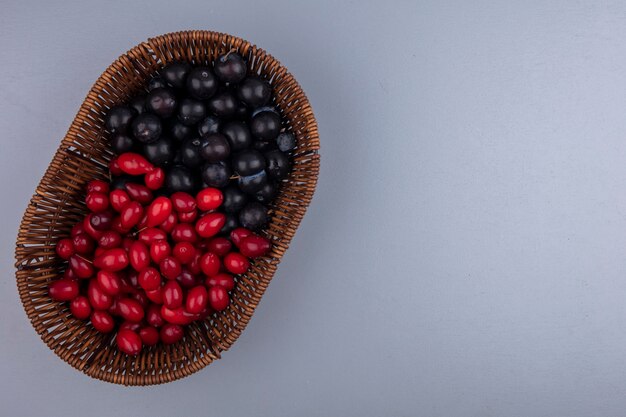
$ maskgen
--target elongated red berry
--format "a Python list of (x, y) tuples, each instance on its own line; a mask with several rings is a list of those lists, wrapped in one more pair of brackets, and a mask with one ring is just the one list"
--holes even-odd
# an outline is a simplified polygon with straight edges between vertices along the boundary
[(120, 155), (117, 161), (120, 168), (123, 172), (132, 175), (142, 175), (151, 172), (155, 167), (141, 155), (136, 153), (128, 152)]

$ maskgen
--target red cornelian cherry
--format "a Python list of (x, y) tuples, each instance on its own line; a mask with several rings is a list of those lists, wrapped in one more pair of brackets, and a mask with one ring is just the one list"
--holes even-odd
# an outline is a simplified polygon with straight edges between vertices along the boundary
[(153, 262), (158, 264), (166, 257), (170, 255), (171, 251), (170, 246), (166, 240), (156, 240), (151, 243), (150, 248), (150, 256)]
[(245, 228), (240, 227), (231, 231), (230, 235), (231, 239), (231, 240), (236, 247), (239, 247), (241, 241), (246, 237), (251, 235), (252, 233), (250, 230)]
[(195, 256), (196, 250), (192, 243), (188, 242), (178, 242), (172, 250), (172, 254), (175, 258), (179, 260), (181, 264), (187, 264), (192, 261)]
[(139, 234), (139, 240), (140, 240), (147, 245), (151, 245), (152, 242), (160, 240), (166, 240), (167, 236), (165, 232), (157, 228), (149, 228), (142, 230)]
[(118, 295), (122, 290), (122, 282), (120, 278), (117, 273), (108, 271), (99, 270), (96, 277), (99, 288), (107, 294), (113, 296)]
[(241, 254), (235, 252), (231, 252), (224, 257), (223, 262), (226, 269), (230, 272), (234, 274), (242, 274), (246, 272), (249, 268), (250, 264), (247, 258)]
[(74, 225), (70, 233), (70, 237), (72, 238), (79, 234), (84, 233), (86, 233), (82, 222), (79, 222)]
[(66, 269), (63, 274), (63, 278), (74, 280), (78, 279), (79, 278), (71, 267), (66, 268)]
[(122, 242), (122, 238), (120, 234), (114, 230), (104, 231), (98, 242), (99, 247), (106, 249), (111, 249), (120, 246)]
[(90, 305), (96, 310), (106, 310), (112, 306), (113, 298), (102, 290), (98, 284), (96, 280), (90, 280), (87, 291), (87, 295)]
[(234, 279), (232, 275), (225, 273), (219, 273), (219, 274), (212, 276), (207, 277), (205, 280), (205, 285), (208, 287), (219, 286), (229, 291), (233, 289), (235, 285)]
[(121, 220), (121, 216), (117, 216), (112, 220), (111, 230), (116, 232), (120, 234), (121, 235), (125, 235), (129, 233), (131, 229), (132, 228), (126, 228), (122, 225)]
[[(139, 272), (138, 279), (138, 285), (146, 291), (153, 291), (159, 289), (161, 285), (161, 275), (156, 268), (147, 266)], [(148, 298), (152, 299), (149, 295)]]
[(87, 193), (97, 192), (101, 193), (105, 193), (105, 194), (109, 192), (109, 183), (101, 180), (91, 180), (87, 185)]
[(67, 238), (58, 240), (55, 250), (58, 256), (65, 260), (69, 260), (71, 256), (75, 254), (75, 249), (73, 243), (73, 239)]
[(158, 288), (153, 290), (145, 290), (146, 297), (153, 303), (156, 304), (162, 304), (163, 302), (163, 292), (161, 287)]
[(200, 237), (205, 238), (211, 237), (219, 233), (220, 229), (224, 226), (226, 218), (223, 213), (208, 213), (201, 217), (196, 223), (195, 229), (197, 233)]
[(194, 198), (190, 194), (183, 192), (176, 192), (171, 195), (171, 199), (175, 210), (178, 212), (186, 212), (193, 211), (196, 207), (196, 202)]
[(194, 209), (193, 211), (187, 212), (178, 212), (178, 216), (177, 216), (180, 223), (193, 223), (196, 219), (198, 215), (198, 211)]
[(139, 303), (142, 307), (144, 310), (150, 303), (150, 299), (146, 296), (145, 291), (142, 291), (135, 289), (136, 290), (130, 293), (129, 292), (130, 299), (131, 298)]
[(159, 225), (165, 221), (169, 216), (172, 212), (173, 207), (170, 199), (164, 196), (160, 196), (155, 199), (149, 206), (147, 210), (147, 227), (154, 227)]
[(198, 284), (198, 280), (194, 274), (192, 274), (190, 270), (186, 268), (182, 268), (182, 270), (180, 274), (176, 277), (176, 281), (184, 288), (191, 288), (197, 285)]
[(190, 313), (194, 314), (198, 314), (203, 311), (206, 306), (208, 302), (208, 295), (206, 287), (200, 285), (190, 289), (187, 295), (185, 305), (185, 310)]
[(148, 218), (147, 214), (144, 209), (144, 214), (141, 219), (137, 224), (136, 226), (139, 230), (149, 227), (147, 226)]
[(98, 256), (94, 259), (94, 266), (99, 269), (114, 272), (119, 271), (127, 267), (129, 263), (129, 258), (127, 252), (122, 248), (115, 248), (107, 250), (102, 255)]
[(76, 253), (83, 255), (89, 254), (93, 252), (95, 248), (95, 242), (88, 234), (84, 233), (74, 236), (72, 239), (73, 246)]
[(114, 158), (108, 163), (109, 171), (110, 171), (112, 175), (117, 175), (115, 176), (123, 175), (124, 173), (121, 169), (121, 168), (118, 162), (118, 158)]
[(141, 323), (129, 321), (124, 321), (123, 323), (119, 325), (118, 330), (122, 330), (124, 329), (129, 330), (134, 332), (138, 332), (141, 328)]
[(51, 298), (56, 301), (69, 301), (75, 299), (79, 294), (79, 287), (78, 282), (73, 280), (67, 279), (61, 279), (51, 283), (48, 287), (48, 291)]
[(144, 311), (141, 303), (131, 298), (124, 298), (117, 302), (119, 313), (120, 311), (120, 316), (126, 320), (133, 322), (138, 322), (142, 320), (144, 316)]
[(92, 311), (91, 305), (90, 305), (88, 300), (86, 296), (79, 295), (70, 302), (70, 311), (73, 315), (75, 317), (81, 320), (88, 319)]
[(165, 179), (165, 171), (161, 168), (156, 168), (145, 175), (144, 180), (146, 187), (152, 190), (156, 190), (162, 187), (164, 183)]
[(136, 240), (131, 237), (128, 236), (123, 239), (121, 247), (128, 253), (129, 253), (131, 248), (133, 244)]
[(137, 271), (141, 271), (148, 267), (150, 263), (150, 257), (148, 248), (143, 242), (139, 241), (135, 241), (131, 246), (128, 254), (131, 267)]
[(143, 208), (140, 203), (136, 201), (133, 201), (126, 204), (126, 205), (122, 210), (120, 214), (120, 218), (121, 226), (127, 229), (129, 229), (138, 224), (142, 217), (144, 212)]
[(176, 225), (178, 223), (178, 219), (176, 214), (172, 213), (168, 216), (168, 218), (158, 227), (162, 230), (167, 233), (170, 233)]
[(207, 250), (221, 257), (225, 256), (227, 253), (231, 251), (232, 247), (231, 242), (227, 239), (223, 237), (215, 237), (209, 241), (207, 246)]
[(176, 308), (169, 308), (164, 304), (161, 308), (161, 315), (165, 321), (172, 324), (185, 325), (189, 324), (194, 321), (196, 317), (193, 313), (187, 312), (184, 308), (180, 307)]
[(170, 280), (174, 280), (182, 271), (182, 267), (180, 261), (176, 258), (172, 256), (167, 256), (159, 263), (159, 267), (161, 274), (165, 277)]
[(85, 202), (88, 209), (93, 212), (98, 213), (103, 212), (107, 210), (109, 206), (109, 200), (106, 194), (99, 192), (90, 192), (86, 197)]
[(208, 276), (212, 276), (216, 275), (220, 271), (221, 263), (219, 257), (213, 253), (209, 252), (201, 256), (200, 262), (200, 267), (203, 273)]
[(171, 234), (172, 239), (176, 242), (196, 242), (198, 238), (196, 231), (192, 225), (185, 223), (179, 223), (172, 229)]
[(142, 340), (138, 334), (130, 330), (126, 329), (120, 329), (116, 337), (116, 343), (119, 350), (129, 355), (134, 356), (140, 353), (142, 348)]
[(107, 249), (100, 247), (96, 247), (95, 251), (94, 252), (94, 258), (98, 257), (104, 254), (107, 250)]
[(130, 175), (141, 175), (146, 174), (150, 172), (154, 169), (153, 165), (141, 155), (136, 153), (131, 152), (127, 152), (120, 155), (117, 159), (118, 164), (123, 172)]
[(173, 344), (181, 340), (184, 336), (184, 332), (182, 326), (169, 323), (165, 323), (160, 330), (160, 339), (163, 343), (167, 345), (169, 344)]
[(208, 290), (209, 297), (209, 301), (210, 305), (213, 309), (217, 311), (221, 311), (227, 308), (229, 304), (229, 299), (228, 294), (225, 288), (218, 286), (213, 286)]
[(89, 278), (93, 275), (94, 271), (92, 264), (83, 258), (78, 255), (74, 255), (69, 259), (70, 266), (78, 278)]
[(93, 311), (90, 317), (92, 324), (96, 330), (102, 333), (109, 333), (114, 329), (115, 323), (112, 316), (108, 312), (104, 311)]
[(94, 215), (93, 213), (89, 213), (85, 218), (83, 222), (83, 227), (85, 232), (94, 239), (98, 240), (101, 236), (103, 232), (98, 230), (94, 228), (91, 222), (91, 220)]
[(164, 323), (163, 319), (160, 312), (162, 306), (155, 304), (150, 304), (146, 311), (146, 321), (150, 326), (157, 327), (161, 327)]
[(111, 191), (109, 195), (109, 201), (111, 206), (116, 212), (121, 212), (127, 203), (132, 202), (127, 192), (121, 189), (116, 189)]
[(196, 252), (193, 259), (192, 260), (187, 266), (187, 268), (191, 274), (195, 275), (200, 273), (201, 271), (200, 263), (201, 257), (201, 251), (197, 248), (196, 247)]
[(263, 237), (254, 234), (246, 237), (240, 242), (239, 247), (241, 254), (250, 258), (254, 258), (262, 256), (269, 252), (271, 245), (269, 240)]
[(139, 331), (139, 335), (143, 343), (143, 345), (148, 346), (156, 345), (159, 340), (159, 331), (155, 327), (148, 326), (142, 327)]
[(168, 281), (163, 288), (163, 305), (170, 309), (174, 309), (182, 306), (183, 302), (183, 292), (181, 286), (175, 281)]
[(130, 198), (144, 205), (150, 203), (153, 199), (153, 195), (151, 190), (145, 186), (140, 184), (132, 183), (127, 183), (125, 187), (128, 194)]
[(222, 203), (223, 201), (223, 195), (221, 191), (216, 188), (208, 187), (200, 191), (196, 196), (197, 207), (202, 211), (216, 210)]

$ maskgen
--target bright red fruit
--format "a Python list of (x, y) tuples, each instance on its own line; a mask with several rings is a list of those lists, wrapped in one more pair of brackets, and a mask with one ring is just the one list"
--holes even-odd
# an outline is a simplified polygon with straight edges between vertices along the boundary
[(164, 184), (165, 178), (165, 171), (161, 168), (156, 168), (145, 175), (144, 180), (146, 187), (152, 190), (156, 190), (160, 188)]
[(147, 326), (140, 329), (139, 331), (139, 335), (144, 345), (151, 346), (157, 344), (159, 340), (159, 331), (154, 327)]
[(115, 325), (113, 318), (108, 312), (104, 311), (93, 311), (90, 317), (93, 326), (97, 330), (102, 333), (108, 333), (112, 331)]
[(112, 175), (114, 175), (118, 176), (124, 174), (118, 162), (118, 158), (114, 158), (108, 163), (109, 171), (110, 171)]
[(174, 247), (172, 251), (172, 255), (179, 260), (181, 264), (187, 264), (192, 261), (195, 256), (196, 250), (192, 243), (188, 242), (178, 242)]
[(176, 278), (181, 272), (182, 268), (181, 264), (179, 260), (172, 256), (167, 256), (159, 263), (160, 273), (168, 279), (172, 280)]
[(88, 234), (84, 233), (74, 236), (72, 239), (73, 247), (76, 253), (84, 255), (89, 254), (93, 252), (95, 247), (95, 242)]
[(91, 222), (92, 217), (93, 219), (94, 213), (89, 213), (85, 218), (83, 222), (83, 227), (85, 232), (94, 239), (98, 240), (101, 236), (103, 232), (98, 230), (94, 228)]
[(77, 235), (82, 233), (86, 233), (82, 222), (79, 222), (74, 225), (70, 233), (71, 238), (75, 237)]
[(90, 211), (97, 213), (102, 212), (107, 210), (109, 206), (109, 201), (107, 195), (103, 193), (99, 192), (91, 192), (87, 194), (85, 202), (87, 207)]
[(78, 296), (79, 292), (79, 286), (77, 281), (66, 279), (60, 279), (49, 284), (48, 291), (51, 298), (56, 301), (68, 301), (72, 300)]
[(240, 253), (250, 258), (254, 258), (262, 256), (269, 252), (271, 245), (269, 240), (263, 237), (256, 235), (251, 235), (246, 237), (240, 242), (239, 247)]
[(93, 275), (94, 271), (92, 264), (83, 258), (77, 255), (71, 256), (69, 261), (71, 269), (72, 269), (78, 278), (89, 278)]
[(156, 240), (151, 243), (150, 248), (150, 256), (153, 262), (159, 264), (161, 260), (170, 255), (171, 251), (170, 245), (164, 240)]
[(106, 294), (114, 296), (120, 293), (122, 289), (122, 282), (119, 276), (114, 272), (100, 270), (97, 274), (97, 281), (98, 285)]
[(98, 284), (96, 280), (90, 280), (87, 291), (87, 296), (92, 307), (96, 310), (107, 310), (112, 305), (113, 301), (112, 297), (103, 291)]
[(151, 172), (155, 167), (141, 155), (136, 153), (128, 152), (120, 155), (117, 159), (118, 164), (123, 172), (132, 175), (142, 175)]
[(146, 291), (151, 291), (159, 289), (161, 285), (161, 274), (153, 267), (146, 267), (142, 269), (138, 276), (138, 284)]
[(231, 241), (223, 237), (215, 237), (209, 241), (207, 246), (207, 250), (221, 257), (225, 256), (229, 252), (231, 251), (232, 247)]
[(209, 301), (210, 305), (213, 309), (217, 311), (221, 311), (227, 308), (229, 304), (229, 299), (228, 294), (225, 288), (218, 286), (214, 286), (209, 289)]
[(130, 266), (137, 271), (141, 271), (148, 267), (150, 263), (150, 257), (148, 248), (143, 242), (139, 241), (132, 242), (129, 252), (129, 256)]
[(216, 210), (222, 203), (223, 201), (223, 196), (222, 192), (218, 189), (209, 187), (202, 190), (196, 195), (196, 199), (197, 207), (202, 211)]
[(203, 273), (208, 276), (212, 276), (217, 274), (219, 272), (221, 264), (220, 260), (218, 256), (210, 252), (208, 252), (201, 257), (200, 262), (200, 267)]
[(198, 211), (195, 208), (193, 211), (185, 212), (178, 212), (178, 216), (177, 216), (180, 223), (193, 223), (196, 219), (198, 215)]
[(126, 183), (125, 187), (128, 194), (132, 199), (144, 205), (150, 203), (153, 199), (153, 195), (151, 190), (145, 186), (140, 184), (132, 183)]
[(110, 204), (113, 209), (118, 212), (122, 211), (126, 204), (128, 204), (131, 200), (128, 194), (123, 189), (117, 189), (110, 192), (109, 197)]
[(133, 299), (129, 298), (125, 298), (118, 301), (117, 304), (120, 315), (126, 320), (133, 322), (139, 322), (144, 316), (144, 311), (142, 305), (137, 301)]
[(161, 308), (161, 315), (165, 321), (172, 324), (185, 325), (189, 324), (197, 318), (193, 313), (187, 312), (184, 308), (180, 307), (171, 309), (164, 305)]
[(161, 288), (159, 286), (159, 288), (152, 290), (145, 290), (146, 297), (153, 303), (158, 304), (162, 304), (163, 302), (163, 292)]
[(208, 287), (219, 286), (229, 291), (233, 289), (235, 285), (234, 279), (232, 275), (225, 273), (219, 273), (219, 274), (205, 278), (205, 285)]
[(171, 309), (174, 309), (182, 306), (183, 302), (183, 293), (182, 289), (179, 284), (175, 281), (168, 281), (163, 288), (163, 305)]
[(155, 199), (150, 205), (147, 210), (147, 227), (152, 227), (157, 226), (164, 222), (169, 216), (172, 212), (172, 202), (167, 197), (161, 196)]
[(73, 243), (73, 239), (65, 238), (58, 241), (55, 249), (57, 254), (60, 257), (65, 260), (69, 260), (70, 257), (75, 253), (75, 249)]
[(101, 193), (105, 193), (105, 194), (109, 192), (109, 183), (101, 180), (91, 180), (87, 185), (86, 190), (87, 188), (87, 193), (97, 192)]
[(116, 342), (119, 350), (129, 355), (133, 356), (139, 354), (142, 348), (142, 341), (139, 335), (131, 330), (125, 329), (121, 329), (118, 333), (116, 337)]
[(193, 314), (197, 314), (203, 311), (206, 306), (208, 302), (208, 295), (207, 291), (205, 287), (201, 285), (190, 289), (187, 295), (185, 306), (186, 311)]
[(141, 328), (141, 324), (137, 322), (125, 321), (119, 326), (118, 330), (129, 330), (134, 332), (138, 332)]
[(146, 320), (149, 325), (155, 327), (160, 327), (165, 323), (160, 313), (161, 308), (160, 305), (154, 304), (150, 304), (146, 312)]
[(127, 267), (129, 263), (129, 259), (128, 255), (124, 249), (120, 248), (116, 248), (107, 250), (102, 255), (98, 256), (94, 259), (94, 265), (96, 268), (114, 272), (119, 271)]
[(190, 242), (196, 242), (198, 237), (196, 231), (192, 225), (185, 223), (180, 223), (175, 226), (171, 232), (172, 239), (176, 242), (183, 242), (181, 241)]
[(192, 274), (191, 271), (186, 268), (182, 268), (181, 274), (176, 277), (176, 281), (184, 288), (190, 288), (195, 286), (198, 282), (198, 280), (195, 275)]
[(217, 234), (224, 225), (226, 218), (223, 213), (208, 213), (201, 217), (196, 223), (195, 229), (197, 233), (200, 237), (206, 238), (211, 237)]
[(248, 259), (240, 253), (232, 252), (225, 256), (223, 263), (226, 269), (230, 272), (234, 274), (241, 274), (245, 273), (248, 269), (250, 265)]
[(105, 249), (110, 249), (121, 246), (122, 240), (122, 236), (116, 231), (111, 230), (104, 232), (98, 241), (99, 246)]
[(245, 228), (241, 227), (240, 227), (231, 231), (230, 235), (231, 239), (235, 246), (239, 247), (241, 241), (246, 237), (251, 235), (252, 233), (251, 231)]
[(193, 211), (196, 207), (196, 202), (194, 198), (190, 194), (183, 192), (176, 192), (171, 195), (171, 199), (175, 210), (178, 212), (186, 212)]
[(92, 309), (86, 296), (78, 296), (70, 302), (70, 310), (73, 315), (77, 318), (83, 320), (88, 319), (92, 311)]
[(174, 227), (178, 222), (177, 214), (171, 213), (165, 221), (159, 226), (161, 230), (162, 230), (167, 233), (170, 233)]
[(149, 228), (142, 230), (139, 234), (139, 240), (140, 240), (147, 245), (151, 245), (155, 241), (163, 240), (167, 240), (167, 236), (165, 232), (157, 228)]
[(183, 338), (184, 332), (182, 326), (169, 323), (165, 323), (161, 328), (160, 333), (160, 340), (165, 344), (173, 344), (177, 342)]
[(143, 215), (143, 208), (139, 202), (133, 201), (134, 202), (127, 203), (120, 213), (120, 218), (121, 226), (127, 229), (129, 229), (136, 225), (141, 219)]

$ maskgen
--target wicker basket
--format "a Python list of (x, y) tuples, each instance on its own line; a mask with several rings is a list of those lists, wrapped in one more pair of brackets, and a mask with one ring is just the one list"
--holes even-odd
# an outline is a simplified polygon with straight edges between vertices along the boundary
[[(163, 35), (141, 43), (117, 59), (98, 79), (87, 96), (48, 168), (26, 210), (19, 231), (16, 248), (17, 286), (27, 315), (45, 343), (60, 357), (74, 367), (92, 377), (117, 384), (132, 385), (147, 385), (165, 383), (187, 376), (203, 368), (216, 359), (235, 342), (251, 318), (298, 226), (314, 193), (319, 169), (319, 141), (316, 121), (306, 96), (292, 75), (276, 60), (261, 49), (239, 38), (209, 31), (190, 31)], [(297, 140), (293, 170), (272, 207), (272, 216), (266, 235), (273, 243), (271, 252), (264, 257), (256, 259), (248, 272), (239, 278), (229, 307), (206, 320), (187, 326), (184, 338), (176, 344), (168, 346), (160, 345), (143, 350), (139, 356), (131, 357), (119, 352), (113, 342), (113, 336), (100, 334), (87, 322), (75, 319), (70, 313), (67, 304), (51, 300), (47, 292), (48, 282), (57, 278), (63, 265), (54, 250), (57, 239), (68, 235), (71, 228), (87, 211), (83, 203), (85, 184), (93, 178), (106, 178), (107, 162), (111, 157), (103, 127), (103, 117), (108, 108), (125, 101), (140, 91), (148, 78), (166, 63), (177, 60), (206, 64), (233, 48), (248, 59), (250, 71), (264, 75), (273, 86), (276, 102), (290, 131), (295, 133)]]

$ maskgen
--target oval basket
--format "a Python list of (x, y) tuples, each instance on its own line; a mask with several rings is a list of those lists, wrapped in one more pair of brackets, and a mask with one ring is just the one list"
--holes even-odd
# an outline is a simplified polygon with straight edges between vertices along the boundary
[[(95, 82), (61, 143), (26, 210), (19, 231), (16, 247), (17, 286), (24, 308), (32, 324), (43, 340), (57, 355), (72, 366), (92, 377), (113, 383), (127, 385), (148, 385), (170, 382), (198, 371), (220, 357), (237, 339), (251, 318), (298, 226), (314, 193), (319, 171), (319, 140), (316, 122), (310, 105), (304, 93), (292, 75), (278, 61), (261, 49), (237, 37), (209, 31), (188, 31), (163, 35), (139, 44), (117, 59)], [(248, 59), (249, 71), (263, 75), (272, 85), (277, 106), (282, 114), (288, 130), (296, 134), (297, 142), (292, 171), (271, 207), (271, 220), (265, 234), (273, 243), (270, 254), (255, 260), (249, 271), (238, 279), (229, 308), (204, 320), (187, 326), (184, 338), (174, 345), (160, 345), (146, 349), (134, 358), (118, 351), (113, 342), (113, 335), (100, 334), (87, 322), (75, 319), (70, 313), (67, 304), (51, 300), (47, 292), (48, 282), (57, 278), (62, 271), (63, 264), (54, 251), (56, 240), (68, 235), (71, 228), (86, 212), (84, 202), (86, 182), (95, 178), (107, 179), (107, 162), (112, 156), (103, 127), (103, 118), (108, 108), (126, 101), (141, 90), (150, 76), (165, 64), (174, 61), (185, 61), (196, 64), (207, 64), (233, 48)]]

